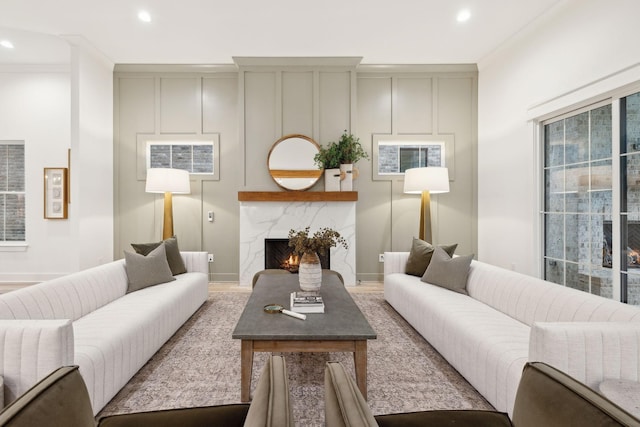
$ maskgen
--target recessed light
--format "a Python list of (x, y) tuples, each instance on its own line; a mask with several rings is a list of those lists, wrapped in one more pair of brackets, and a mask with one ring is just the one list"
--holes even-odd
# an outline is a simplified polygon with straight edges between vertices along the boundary
[(13, 49), (14, 47), (14, 45), (8, 40), (3, 40), (1, 41), (0, 42), (0, 46), (1, 46), (8, 49)]
[(147, 22), (145, 23), (151, 22), (151, 15), (146, 11), (142, 10), (138, 12), (138, 19), (143, 22)]
[(469, 20), (471, 16), (471, 12), (467, 9), (463, 9), (459, 11), (456, 18), (458, 22), (465, 22)]

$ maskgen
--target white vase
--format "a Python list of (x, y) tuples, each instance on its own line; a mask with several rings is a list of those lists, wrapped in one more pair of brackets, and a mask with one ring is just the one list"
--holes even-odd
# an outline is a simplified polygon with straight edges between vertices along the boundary
[(352, 174), (353, 168), (353, 164), (341, 164), (340, 169), (341, 173), (344, 173), (344, 177), (340, 184), (340, 191), (352, 191), (353, 187), (353, 178)]
[(320, 289), (322, 281), (322, 268), (318, 254), (314, 252), (315, 253), (304, 253), (300, 260), (298, 273), (299, 279), (300, 289), (304, 291), (316, 291)]
[(334, 168), (330, 169), (324, 169), (324, 177), (325, 191), (341, 191), (340, 184), (340, 178), (341, 174), (339, 168)]

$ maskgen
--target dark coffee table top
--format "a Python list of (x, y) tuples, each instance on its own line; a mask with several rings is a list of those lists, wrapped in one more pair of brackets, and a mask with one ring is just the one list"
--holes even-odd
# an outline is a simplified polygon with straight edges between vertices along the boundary
[(297, 274), (281, 274), (275, 275), (261, 274), (239, 320), (232, 334), (232, 338), (251, 340), (352, 340), (375, 339), (376, 334), (337, 276), (333, 274), (323, 273), (323, 282), (320, 290), (325, 306), (325, 313), (306, 313), (306, 320), (297, 319), (281, 313), (272, 314), (264, 312), (264, 306), (273, 303), (282, 305), (285, 309), (289, 309), (291, 292), (300, 291)]

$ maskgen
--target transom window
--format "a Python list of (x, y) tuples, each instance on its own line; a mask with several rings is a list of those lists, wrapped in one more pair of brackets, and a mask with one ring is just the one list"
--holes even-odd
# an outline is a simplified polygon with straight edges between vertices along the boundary
[(214, 174), (214, 141), (191, 141), (187, 142), (169, 141), (149, 141), (147, 144), (147, 168), (168, 168), (183, 169), (195, 174)]
[(391, 174), (403, 174), (407, 169), (411, 168), (433, 166), (443, 166), (444, 162), (444, 143), (426, 141), (422, 142), (385, 141), (381, 141), (378, 146), (378, 172), (380, 175)]

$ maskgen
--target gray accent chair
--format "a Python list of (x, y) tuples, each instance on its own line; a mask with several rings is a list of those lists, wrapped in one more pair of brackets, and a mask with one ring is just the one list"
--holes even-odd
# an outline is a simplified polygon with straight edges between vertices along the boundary
[(0, 414), (0, 426), (23, 427), (43, 426), (58, 427), (121, 427), (129, 426), (180, 427), (222, 426), (227, 427), (243, 426), (252, 427), (286, 427), (293, 426), (292, 410), (289, 400), (289, 391), (285, 360), (280, 356), (271, 356), (265, 364), (255, 390), (251, 404), (234, 404), (203, 407), (163, 410), (108, 416), (100, 418), (96, 423), (86, 387), (77, 366), (61, 367), (39, 382), (3, 410)]
[(609, 426), (640, 426), (640, 421), (598, 393), (553, 367), (540, 362), (526, 363), (516, 395), (513, 417), (511, 421), (506, 413), (491, 411), (467, 410), (438, 410), (373, 416), (366, 402), (360, 393), (355, 382), (340, 363), (328, 362), (325, 371), (325, 421), (327, 427), (394, 427), (453, 426), (461, 427), (508, 426), (524, 427)]

